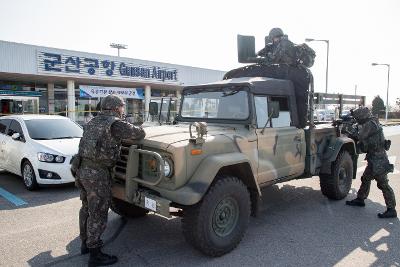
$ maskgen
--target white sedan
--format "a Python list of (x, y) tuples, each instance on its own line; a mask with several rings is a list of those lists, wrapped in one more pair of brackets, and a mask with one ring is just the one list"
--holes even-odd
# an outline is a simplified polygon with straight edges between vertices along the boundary
[(28, 190), (33, 190), (37, 188), (39, 184), (58, 184), (75, 182), (70, 170), (70, 162), (73, 155), (77, 153), (80, 139), (82, 137), (83, 131), (79, 125), (68, 118), (60, 116), (42, 115), (14, 115), (8, 116), (0, 117), (0, 168), (23, 177), (24, 184)]

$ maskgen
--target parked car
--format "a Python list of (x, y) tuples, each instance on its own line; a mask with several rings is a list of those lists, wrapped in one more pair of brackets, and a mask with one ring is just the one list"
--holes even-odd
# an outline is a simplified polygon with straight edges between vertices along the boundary
[(70, 171), (70, 163), (72, 156), (78, 152), (79, 141), (82, 136), (83, 132), (82, 128), (76, 123), (68, 118), (62, 116), (42, 115), (14, 115), (10, 116), (5, 116), (0, 118), (0, 168), (23, 177), (23, 181), (27, 190), (34, 190), (41, 184), (58, 184), (74, 182), (74, 178)]
[(334, 119), (335, 115), (335, 111), (333, 110), (317, 109), (314, 113), (314, 120), (317, 121), (332, 121)]

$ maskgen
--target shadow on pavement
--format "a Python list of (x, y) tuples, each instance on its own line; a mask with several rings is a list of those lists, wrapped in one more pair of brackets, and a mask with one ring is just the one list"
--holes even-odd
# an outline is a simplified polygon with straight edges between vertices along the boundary
[[(249, 228), (242, 241), (237, 248), (230, 253), (219, 258), (212, 258), (205, 256), (186, 243), (181, 231), (179, 218), (168, 220), (155, 215), (151, 215), (135, 220), (130, 220), (125, 224), (121, 224), (121, 219), (115, 218), (108, 222), (114, 230), (112, 234), (115, 240), (107, 245), (105, 250), (118, 256), (120, 260), (115, 266), (237, 266), (320, 266), (347, 265), (355, 258), (359, 263), (360, 257), (366, 257), (366, 265), (377, 266), (399, 266), (400, 228), (398, 219), (378, 219), (376, 214), (386, 208), (380, 204), (369, 200), (365, 208), (350, 207), (345, 205), (343, 201), (331, 201), (322, 196), (321, 192), (310, 187), (297, 187), (286, 184), (279, 186), (273, 186), (263, 190), (262, 208), (258, 217), (250, 220)], [(80, 240), (73, 239), (67, 246), (68, 255), (52, 258), (49, 251), (41, 253), (31, 259), (28, 263), (33, 266), (45, 265), (50, 266), (84, 266), (87, 261), (87, 256), (74, 255), (79, 252)], [(355, 197), (354, 189), (347, 199)], [(114, 227), (118, 222), (123, 226)]]
[(12, 203), (0, 196), (0, 210), (8, 210), (19, 209), (44, 205), (52, 203), (60, 202), (66, 200), (77, 197), (79, 196), (79, 192), (73, 183), (67, 184), (57, 185), (53, 185), (49, 186), (45, 185), (34, 191), (30, 191), (26, 189), (23, 183), (22, 178), (16, 175), (7, 172), (1, 171), (0, 174), (0, 187), (27, 202), (27, 205), (16, 206)]

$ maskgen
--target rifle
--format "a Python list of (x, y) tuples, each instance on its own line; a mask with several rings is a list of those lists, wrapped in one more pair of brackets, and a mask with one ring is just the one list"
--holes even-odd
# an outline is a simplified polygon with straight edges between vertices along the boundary
[[(336, 127), (337, 131), (337, 135), (340, 136), (340, 133), (345, 134), (351, 138), (357, 143), (358, 141), (357, 132), (357, 128), (354, 127), (354, 126), (357, 122), (353, 116), (351, 115), (347, 115), (345, 116), (344, 116), (340, 119), (335, 120), (332, 125)], [(341, 130), (340, 128), (341, 125)]]

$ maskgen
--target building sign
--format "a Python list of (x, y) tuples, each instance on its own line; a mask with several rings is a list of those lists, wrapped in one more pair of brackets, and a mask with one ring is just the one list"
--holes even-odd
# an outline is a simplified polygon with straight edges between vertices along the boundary
[(42, 94), (41, 92), (33, 91), (23, 91), (5, 90), (0, 90), (0, 97), (1, 95), (10, 96), (25, 96), (34, 97), (38, 97), (42, 96)]
[(130, 88), (110, 87), (92, 86), (86, 85), (82, 85), (78, 87), (80, 88), (80, 97), (87, 98), (91, 98), (106, 97), (107, 95), (114, 94), (118, 95), (124, 98), (135, 99), (144, 99), (144, 90), (140, 88)]
[(76, 56), (50, 52), (37, 51), (37, 63), (38, 73), (57, 74), (79, 77), (89, 77), (98, 78), (139, 80), (156, 81), (168, 83), (178, 83), (178, 73), (177, 69), (157, 66), (149, 66), (122, 61), (118, 61), (100, 58), (98, 56), (94, 57)]

